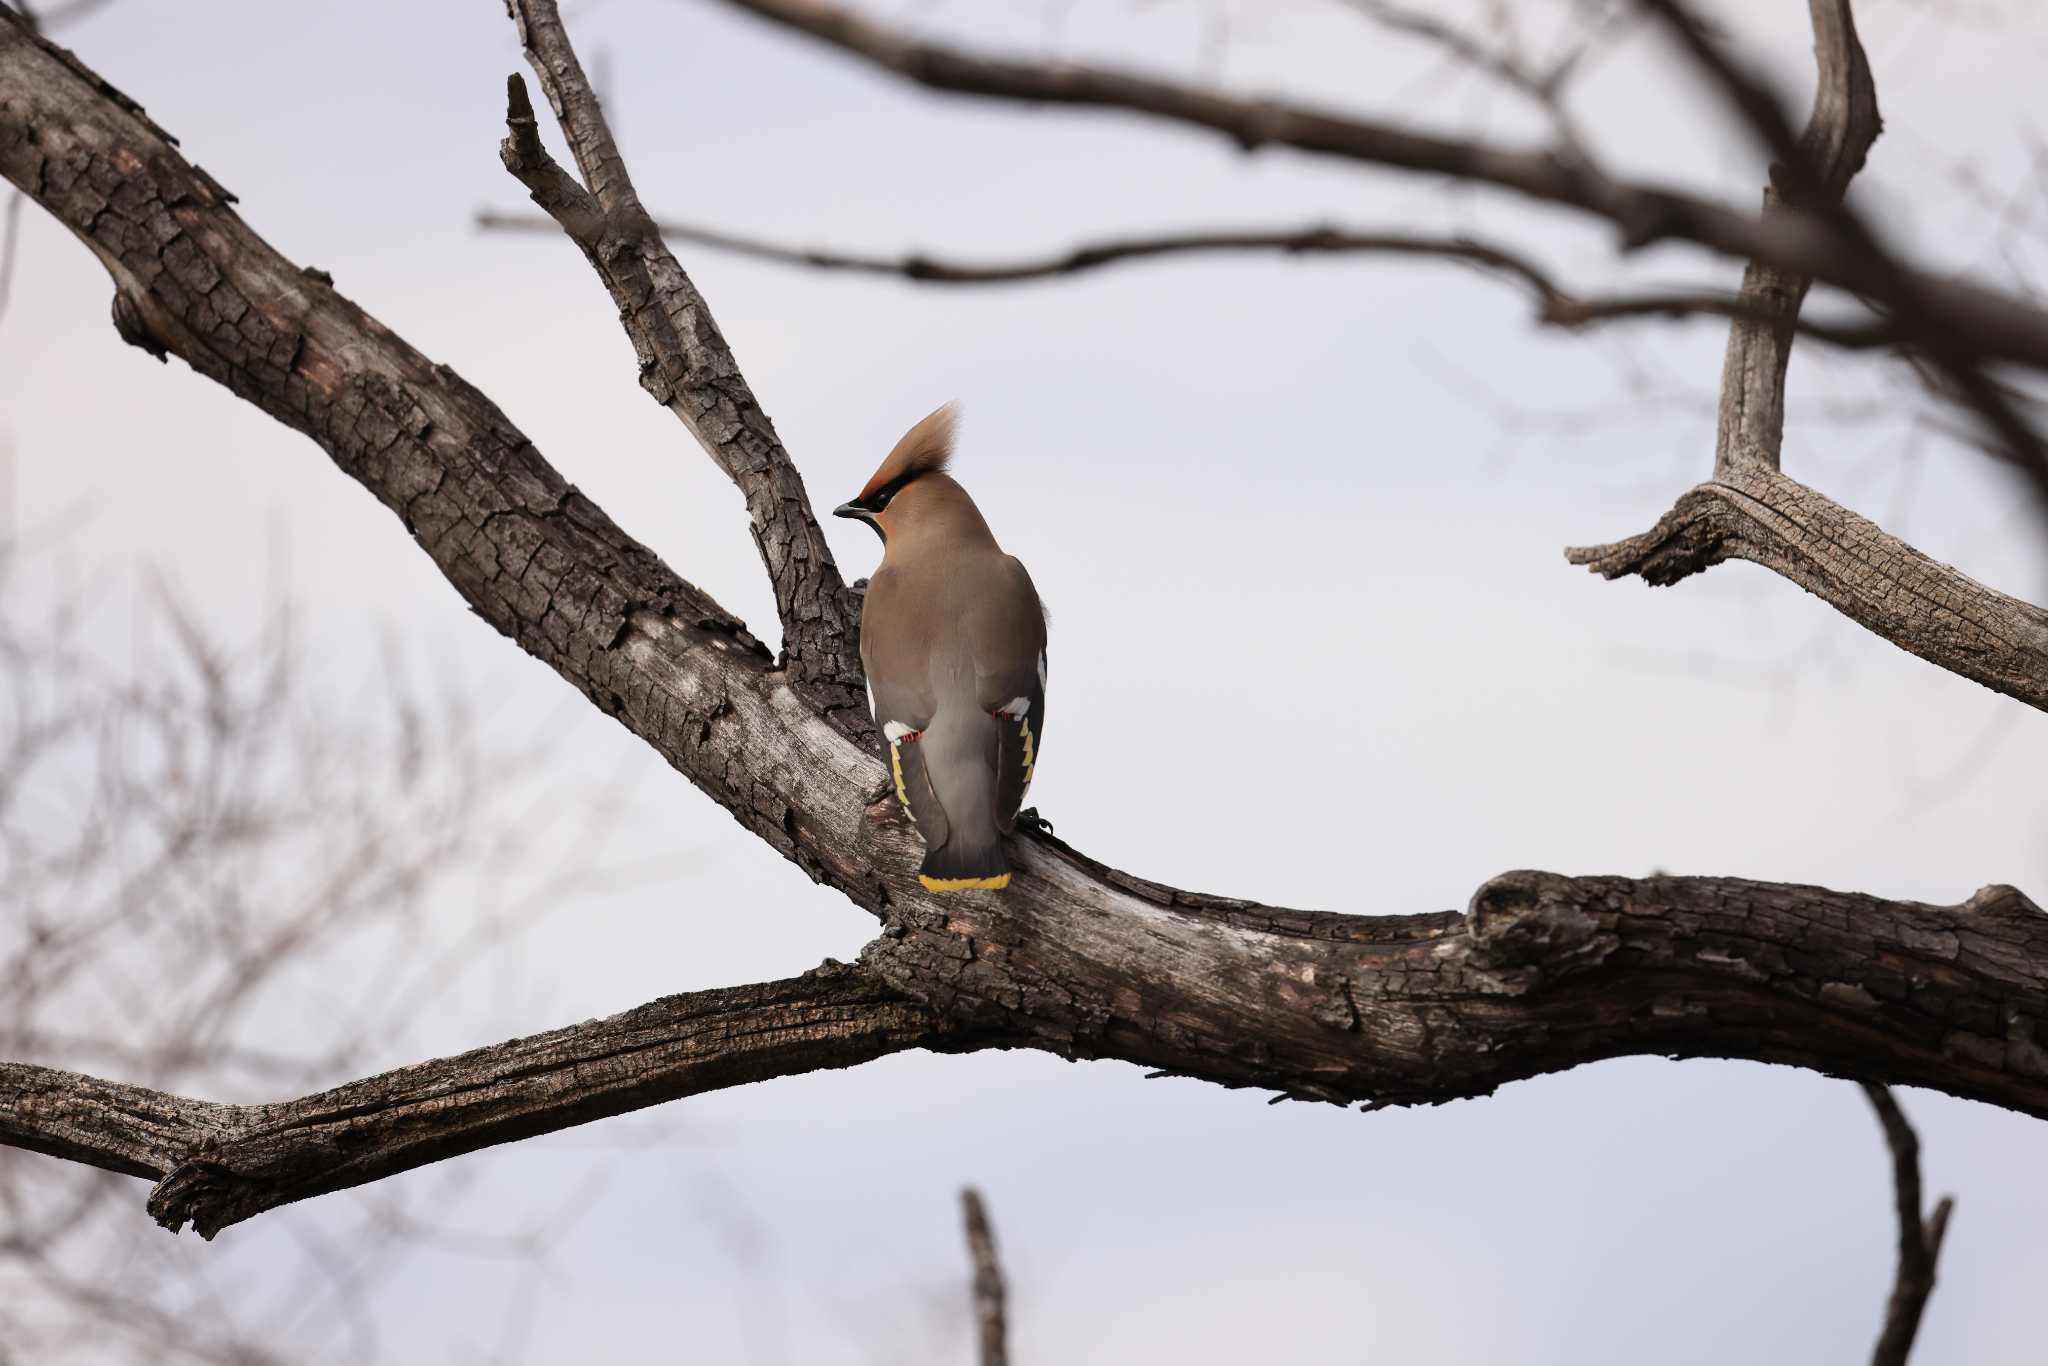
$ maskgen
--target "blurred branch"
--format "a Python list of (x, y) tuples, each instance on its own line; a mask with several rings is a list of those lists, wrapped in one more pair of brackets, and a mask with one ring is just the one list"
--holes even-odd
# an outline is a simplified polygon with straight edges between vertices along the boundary
[(1906, 1366), (1928, 1301), (1935, 1285), (1936, 1264), (1953, 1206), (1952, 1197), (1943, 1196), (1928, 1217), (1922, 1217), (1922, 1187), (1917, 1136), (1887, 1086), (1866, 1084), (1862, 1088), (1876, 1112), (1891, 1154), (1898, 1229), (1898, 1264), (1881, 1334), (1872, 1356), (1873, 1366)]
[(1571, 156), (1414, 132), (1404, 127), (1275, 100), (1253, 100), (1090, 64), (986, 57), (913, 37), (821, 0), (720, 0), (727, 5), (811, 37), (927, 88), (1005, 101), (1130, 111), (1222, 133), (1247, 150), (1272, 146), (1495, 186), (1607, 220), (1619, 230), (1624, 247), (1634, 249), (1659, 241), (1683, 240), (1827, 281), (1889, 312), (1901, 280), (1955, 344), (1984, 356), (2048, 369), (2048, 312), (2035, 302), (1990, 287), (1870, 260), (1847, 243), (1831, 217), (1797, 210), (1764, 219), (1676, 190), (1609, 177)]
[(1575, 157), (1590, 157), (1590, 144), (1571, 115), (1564, 99), (1567, 82), (1587, 49), (1583, 46), (1572, 48), (1562, 58), (1539, 70), (1516, 51), (1493, 45), (1433, 13), (1388, 0), (1343, 0), (1344, 4), (1388, 31), (1402, 34), (1439, 48), (1455, 61), (1514, 90), (1546, 113), (1562, 145)]
[(148, 1206), (159, 1223), (175, 1232), (189, 1221), (204, 1237), (276, 1206), (375, 1180), (476, 1149), (573, 1126), (686, 1096), (785, 1075), (843, 1067), (932, 1042), (946, 1032), (935, 1014), (847, 968), (833, 966), (783, 981), (672, 996), (612, 1017), (386, 1073), (294, 1101), (263, 1105), (223, 1105), (25, 1064), (0, 1063), (0, 1143), (156, 1181)]
[(979, 1346), (979, 1366), (1008, 1366), (1005, 1297), (1005, 1279), (999, 1259), (992, 1227), (979, 1191), (969, 1186), (961, 1192), (966, 1237), (973, 1270), (971, 1286)]
[[(1772, 318), (1767, 305), (1727, 295), (1683, 291), (1587, 296), (1564, 290), (1545, 269), (1510, 249), (1461, 235), (1358, 231), (1323, 225), (1281, 230), (1192, 231), (1097, 241), (1048, 255), (1011, 261), (975, 264), (917, 253), (898, 256), (866, 255), (830, 249), (797, 247), (673, 220), (657, 219), (653, 223), (663, 237), (766, 261), (828, 271), (895, 277), (923, 284), (1002, 285), (1078, 275), (1125, 262), (1199, 254), (1370, 255), (1435, 258), (1467, 264), (1511, 278), (1526, 287), (1535, 302), (1540, 323), (1572, 327), (1622, 319), (1699, 316)], [(1891, 328), (1877, 321), (1834, 324), (1806, 321), (1799, 328), (1818, 340), (1853, 349), (1896, 345), (1899, 339)], [(530, 215), (483, 211), (476, 216), (477, 227), (493, 231), (554, 232), (556, 221)]]

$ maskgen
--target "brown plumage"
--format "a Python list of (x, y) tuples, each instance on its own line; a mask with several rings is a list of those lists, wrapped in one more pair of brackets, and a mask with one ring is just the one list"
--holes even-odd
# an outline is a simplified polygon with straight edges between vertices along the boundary
[(1002, 888), (1011, 876), (1001, 837), (1012, 831), (1038, 752), (1043, 726), (1046, 630), (1039, 598), (1022, 563), (1002, 551), (966, 490), (947, 473), (957, 410), (949, 404), (920, 421), (897, 444), (858, 497), (834, 512), (868, 522), (884, 540), (884, 560), (869, 582), (862, 617), (862, 656), (876, 719), (888, 740), (895, 788), (927, 846), (919, 880), (929, 889)]

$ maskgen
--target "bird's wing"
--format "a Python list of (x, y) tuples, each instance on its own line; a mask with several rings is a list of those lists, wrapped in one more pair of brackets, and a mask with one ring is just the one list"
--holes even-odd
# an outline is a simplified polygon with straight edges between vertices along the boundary
[(862, 651), (873, 715), (888, 745), (891, 777), (896, 794), (929, 848), (944, 846), (950, 832), (950, 824), (929, 779), (922, 740), (937, 706), (927, 673), (914, 668), (915, 644), (902, 629), (902, 607), (893, 577), (879, 572), (870, 585), (863, 608)]
[(997, 720), (999, 737), (995, 815), (1002, 831), (1010, 833), (1030, 783), (1044, 733), (1046, 669), (1046, 618), (1032, 583), (1020, 562), (1008, 557), (988, 614), (978, 619), (977, 664), (979, 701)]

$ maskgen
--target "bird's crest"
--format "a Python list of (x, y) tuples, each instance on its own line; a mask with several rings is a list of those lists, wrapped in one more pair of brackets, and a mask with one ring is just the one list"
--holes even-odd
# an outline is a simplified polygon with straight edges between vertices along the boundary
[(857, 501), (865, 502), (890, 485), (901, 485), (918, 476), (943, 470), (951, 457), (959, 407), (955, 400), (939, 407), (906, 432), (862, 490)]

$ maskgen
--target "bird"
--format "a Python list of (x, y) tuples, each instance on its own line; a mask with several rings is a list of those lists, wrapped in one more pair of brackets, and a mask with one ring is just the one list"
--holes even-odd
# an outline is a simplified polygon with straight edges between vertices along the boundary
[(1044, 738), (1047, 624), (1039, 594), (1021, 561), (1003, 551), (967, 491), (949, 473), (959, 406), (948, 403), (919, 421), (899, 440), (856, 498), (834, 509), (834, 515), (864, 521), (882, 538), (883, 556), (864, 593), (859, 640), (873, 716), (888, 745), (893, 790), (925, 843), (918, 882), (933, 892), (1007, 888), (1013, 874), (1001, 837), (1012, 832)]

